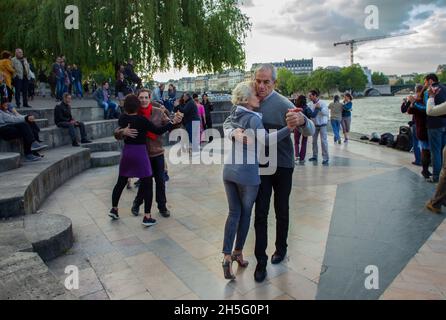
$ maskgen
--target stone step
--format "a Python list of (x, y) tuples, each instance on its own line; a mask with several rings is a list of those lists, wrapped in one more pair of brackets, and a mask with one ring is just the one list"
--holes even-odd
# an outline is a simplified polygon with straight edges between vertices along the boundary
[[(95, 101), (91, 100), (85, 102), (88, 106), (72, 106), (72, 114), (74, 119), (85, 122), (90, 121), (98, 121), (104, 119), (104, 112), (102, 108), (98, 107)], [(54, 109), (57, 104), (55, 101), (53, 107), (24, 109), (23, 108), (18, 110), (20, 114), (27, 115), (33, 115), (37, 119), (47, 119), (50, 126), (55, 125), (54, 118)]]
[(110, 151), (106, 152), (97, 152), (91, 153), (91, 167), (95, 168), (96, 167), (101, 167), (114, 166), (119, 164), (121, 157), (121, 152), (115, 151)]
[(36, 119), (35, 121), (37, 125), (38, 125), (40, 129), (43, 129), (49, 127), (49, 123), (48, 119)]
[(24, 217), (24, 228), (26, 237), (32, 244), (34, 252), (37, 252), (43, 261), (47, 262), (56, 258), (62, 255), (73, 246), (74, 240), (72, 228), (72, 223), (70, 219), (62, 215), (48, 214), (33, 214)]
[(45, 152), (45, 157), (40, 161), (30, 163), (25, 162), (21, 168), (0, 173), (0, 218), (16, 217), (21, 215), (35, 213), (42, 201), (58, 187), (72, 177), (91, 167), (90, 158), (90, 150), (82, 148), (74, 148), (70, 146), (49, 150)]
[(123, 145), (123, 141), (119, 141), (117, 140), (113, 137), (107, 137), (109, 138), (98, 139), (89, 144), (83, 144), (82, 147), (85, 148), (89, 148), (92, 153), (97, 152), (115, 151), (119, 151), (122, 150)]
[(19, 168), (20, 166), (20, 154), (18, 153), (0, 153), (0, 173), (3, 172)]
[(31, 242), (26, 235), (24, 225), (24, 219), (22, 216), (21, 218), (11, 219), (4, 221), (0, 221), (0, 248), (3, 248), (0, 251), (0, 260), (6, 258), (10, 253), (17, 252), (33, 252), (33, 247)]
[[(46, 262), (56, 258), (62, 255), (73, 246), (74, 239), (72, 229), (72, 223), (70, 219), (62, 215), (48, 214), (41, 213), (24, 216), (0, 222), (0, 247), (5, 248), (10, 248), (15, 252), (37, 252), (42, 259)], [(1, 257), (5, 257), (4, 251)]]
[(0, 300), (76, 300), (75, 296), (66, 289), (61, 282), (48, 268), (37, 253), (29, 252), (12, 252), (0, 261)]
[[(55, 126), (52, 126), (47, 128), (42, 129), (40, 133), (40, 139), (44, 141), (44, 144), (48, 145), (50, 149), (72, 144), (72, 142), (67, 129), (59, 128)], [(98, 139), (106, 137), (112, 137), (113, 133), (117, 126), (117, 120), (102, 120), (100, 121), (95, 121), (85, 122), (86, 131), (89, 138)], [(23, 154), (23, 147), (20, 140), (16, 139), (17, 140), (7, 141), (0, 140), (0, 152), (17, 152)], [(77, 137), (80, 137), (78, 128), (76, 130)]]

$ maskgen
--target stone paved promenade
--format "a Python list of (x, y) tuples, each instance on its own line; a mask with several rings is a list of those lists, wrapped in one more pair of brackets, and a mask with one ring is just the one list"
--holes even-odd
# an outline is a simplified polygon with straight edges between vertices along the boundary
[[(419, 168), (411, 166), (412, 154), (352, 141), (349, 145), (334, 146), (330, 140), (331, 167), (315, 166), (311, 164), (296, 167), (291, 198), (291, 212), (288, 257), (281, 265), (268, 264), (268, 280), (261, 284), (255, 283), (253, 273), (255, 268), (254, 247), (254, 227), (251, 227), (245, 253), (251, 264), (246, 270), (234, 266), (238, 278), (232, 282), (224, 281), (221, 265), (221, 251), (224, 225), (227, 214), (227, 204), (221, 177), (222, 166), (177, 165), (169, 167), (168, 204), (173, 216), (166, 220), (153, 211), (160, 224), (148, 229), (141, 226), (141, 219), (131, 216), (130, 209), (136, 190), (125, 190), (121, 202), (121, 221), (113, 222), (107, 217), (110, 206), (111, 192), (117, 177), (117, 167), (92, 169), (68, 181), (48, 198), (41, 208), (43, 212), (64, 215), (72, 219), (76, 244), (67, 254), (49, 263), (49, 267), (64, 283), (65, 277), (64, 270), (67, 265), (76, 265), (80, 270), (80, 288), (71, 292), (77, 297), (83, 299), (342, 299), (446, 299), (446, 225), (443, 221), (444, 215), (434, 215), (424, 210), (424, 204), (434, 190), (434, 186), (424, 182), (419, 173)], [(379, 289), (367, 290), (363, 284), (367, 276), (363, 271), (367, 265), (376, 265), (379, 271)], [(274, 212), (270, 211), (268, 255), (274, 252), (275, 228)]]

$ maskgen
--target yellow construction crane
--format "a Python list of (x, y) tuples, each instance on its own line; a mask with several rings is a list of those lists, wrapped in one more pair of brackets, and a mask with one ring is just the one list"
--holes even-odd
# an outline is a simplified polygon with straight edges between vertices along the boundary
[(351, 65), (355, 64), (354, 63), (354, 55), (355, 45), (359, 43), (374, 41), (383, 39), (390, 38), (405, 36), (417, 33), (416, 31), (412, 31), (412, 32), (398, 34), (392, 35), (387, 35), (371, 37), (356, 39), (335, 43), (334, 44), (335, 47), (341, 45), (345, 45), (350, 46), (351, 58)]

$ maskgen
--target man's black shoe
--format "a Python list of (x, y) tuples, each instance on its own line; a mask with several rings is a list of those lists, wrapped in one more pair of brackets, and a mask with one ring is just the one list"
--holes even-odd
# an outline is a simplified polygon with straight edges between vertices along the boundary
[(160, 215), (165, 218), (169, 218), (171, 215), (170, 211), (167, 209), (163, 210), (159, 210)]
[(77, 141), (73, 141), (72, 144), (73, 147), (80, 147), (79, 143)]
[(286, 255), (281, 255), (277, 253), (274, 253), (271, 259), (271, 263), (274, 264), (278, 264), (282, 262), (285, 258)]
[(267, 273), (266, 266), (261, 264), (257, 264), (256, 269), (254, 274), (254, 278), (256, 282), (262, 282), (266, 279)]

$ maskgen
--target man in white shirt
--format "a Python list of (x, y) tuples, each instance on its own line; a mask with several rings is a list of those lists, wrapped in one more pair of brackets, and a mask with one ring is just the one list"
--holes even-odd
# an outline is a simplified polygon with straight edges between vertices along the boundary
[(318, 137), (320, 133), (321, 139), (321, 144), (323, 160), (322, 164), (326, 167), (329, 163), (328, 143), (327, 128), (329, 116), (329, 110), (327, 104), (319, 99), (319, 92), (316, 90), (311, 90), (309, 93), (309, 98), (311, 102), (309, 105), (313, 113), (312, 118), (316, 128), (315, 134), (313, 136), (313, 157), (308, 160), (312, 162), (317, 162), (318, 158)]

